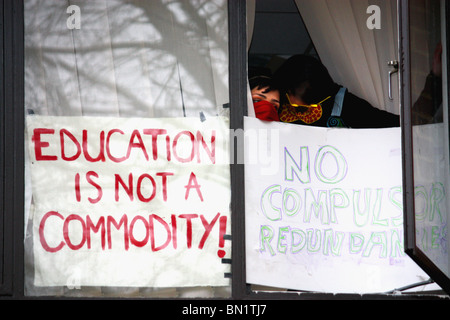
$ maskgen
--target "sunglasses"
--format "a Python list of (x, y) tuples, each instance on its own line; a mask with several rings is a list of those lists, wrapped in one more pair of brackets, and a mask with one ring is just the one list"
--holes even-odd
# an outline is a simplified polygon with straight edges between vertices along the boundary
[(289, 96), (286, 92), (287, 101), (288, 99), (289, 105), (290, 105), (294, 107), (306, 107), (308, 108), (313, 107), (317, 107), (322, 103), (332, 97), (330, 96), (329, 96), (321, 101), (315, 104), (305, 105), (300, 105), (291, 103), (290, 98), (289, 100)]

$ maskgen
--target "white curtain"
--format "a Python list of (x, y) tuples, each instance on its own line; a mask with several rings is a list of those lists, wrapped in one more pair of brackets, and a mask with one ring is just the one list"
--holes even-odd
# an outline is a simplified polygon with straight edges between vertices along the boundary
[[(140, 0), (55, 1), (25, 0), (25, 102), (27, 111), (45, 115), (89, 115), (112, 116), (169, 117), (197, 116), (201, 113), (208, 117), (227, 112), (222, 106), (228, 102), (228, 21), (226, 0), (154, 0), (150, 1)], [(80, 7), (80, 29), (69, 28), (66, 22), (72, 14), (66, 10), (71, 4)]]
[[(295, 1), (320, 58), (329, 71), (335, 82), (346, 87), (353, 93), (369, 102), (376, 107), (399, 115), (398, 90), (398, 73), (392, 75), (392, 101), (388, 96), (388, 72), (394, 68), (388, 66), (388, 61), (398, 60), (397, 27), (397, 1), (391, 0), (295, 0)], [(369, 29), (366, 22), (372, 14), (367, 12), (367, 8), (371, 5), (377, 5), (380, 9), (380, 29)]]

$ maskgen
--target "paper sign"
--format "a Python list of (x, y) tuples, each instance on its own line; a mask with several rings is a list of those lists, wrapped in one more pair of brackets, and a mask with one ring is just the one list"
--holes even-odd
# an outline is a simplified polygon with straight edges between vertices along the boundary
[(27, 116), (27, 144), (29, 152), (33, 202), (33, 247), (36, 286), (129, 286), (152, 287), (213, 286), (229, 285), (229, 280), (223, 276), (230, 271), (230, 265), (221, 261), (231, 255), (231, 245), (224, 235), (231, 233), (230, 222), (229, 133), (228, 119), (217, 117), (202, 121), (192, 118), (149, 119), (94, 117), (69, 117)]
[(403, 251), (402, 177), (400, 128), (378, 129), (330, 129), (261, 121), (253, 118), (245, 118), (246, 150), (245, 180), (246, 192), (246, 251), (247, 282), (256, 284), (300, 290), (340, 293), (360, 293), (383, 292), (428, 279), (428, 277)]

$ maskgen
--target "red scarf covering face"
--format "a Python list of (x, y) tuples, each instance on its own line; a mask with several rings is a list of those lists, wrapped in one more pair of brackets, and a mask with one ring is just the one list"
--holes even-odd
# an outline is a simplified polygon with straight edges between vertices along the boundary
[(274, 105), (270, 102), (262, 100), (254, 103), (254, 108), (256, 117), (261, 120), (270, 121), (279, 121), (278, 113)]

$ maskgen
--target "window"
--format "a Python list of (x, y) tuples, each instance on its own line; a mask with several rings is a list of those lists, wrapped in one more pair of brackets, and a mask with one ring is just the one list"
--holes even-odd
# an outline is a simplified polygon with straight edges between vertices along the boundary
[(406, 217), (406, 248), (409, 255), (443, 288), (448, 291), (449, 286), (448, 221), (448, 198), (447, 194), (449, 173), (448, 93), (447, 81), (448, 77), (448, 4), (443, 1), (411, 1), (402, 3), (402, 35), (404, 40), (402, 50), (405, 58), (402, 65), (404, 74), (403, 85), (404, 126), (405, 168), (405, 182), (409, 192), (405, 195)]
[(20, 92), (23, 85), (23, 48), (22, 27), (20, 23), (23, 10), (19, 2), (4, 2), (1, 6), (1, 19), (4, 26), (11, 26), (16, 23), (15, 27), (3, 27), (1, 34), (1, 54), (2, 59), (0, 96), (1, 100), (1, 135), (0, 146), (1, 152), (0, 156), (2, 183), (0, 199), (1, 205), (0, 229), (1, 243), (0, 294), (8, 296), (17, 293), (22, 296), (23, 288), (22, 277), (16, 278), (16, 274), (23, 274), (23, 251), (21, 245), (14, 246), (15, 240), (23, 238), (23, 227), (22, 212), (24, 198), (23, 185), (23, 168), (17, 166), (17, 159), (23, 159), (23, 148), (20, 148), (23, 140), (23, 109), (16, 106), (23, 106), (23, 96)]
[(77, 5), (69, 5), (65, 2), (25, 0), (24, 4), (25, 40), (26, 177), (25, 228), (25, 294), (32, 296), (60, 296), (181, 297), (185, 296), (226, 297), (230, 295), (230, 271), (231, 245), (229, 239), (231, 228), (230, 206), (228, 75), (228, 10), (226, 1), (120, 1), (82, 2)]
[[(422, 239), (431, 239), (434, 246), (442, 239), (442, 229), (421, 225), (426, 192), (431, 190), (436, 204), (435, 218), (446, 218), (440, 184), (415, 186), (419, 178), (411, 163), (415, 156), (417, 131), (426, 127), (412, 122), (408, 107), (416, 92), (410, 86), (410, 80), (426, 80), (409, 72), (408, 63), (417, 61), (409, 47), (409, 24), (405, 24), (409, 1), (387, 1), (379, 1), (381, 33), (373, 19), (365, 1), (344, 1), (351, 9), (334, 0), (138, 1), (85, 1), (72, 5), (62, 1), (4, 0), (1, 6), (1, 54), (0, 163), (2, 182), (0, 186), (0, 293), (5, 299), (33, 297), (60, 298), (225, 298), (223, 301), (249, 299), (396, 299), (404, 289), (406, 298), (442, 298), (448, 291), (448, 266), (432, 245), (424, 248)], [(372, 140), (372, 134), (364, 131), (356, 140), (376, 141), (363, 152), (384, 165), (383, 173), (372, 171), (371, 179), (364, 179), (365, 173), (356, 172), (351, 147), (338, 144), (349, 139), (343, 131), (324, 142), (321, 131), (291, 124), (267, 123), (254, 118), (248, 78), (260, 70), (275, 72), (284, 59), (299, 52), (322, 60), (335, 79), (383, 110), (402, 115), (402, 127), (389, 130)], [(443, 38), (443, 57), (447, 58), (446, 2), (426, 1), (428, 17), (441, 17), (442, 29), (436, 23), (428, 36)], [(408, 219), (403, 246), (403, 209), (419, 230), (428, 229), (427, 238), (413, 239)], [(337, 229), (335, 221), (343, 222), (341, 212), (357, 207), (344, 220), (355, 229)], [(273, 257), (290, 260), (280, 268), (264, 269)], [(365, 285), (362, 290), (344, 281), (353, 275)], [(261, 209), (261, 200), (267, 210), (261, 213), (264, 223), (247, 213)], [(147, 257), (161, 253), (164, 263), (161, 269)], [(400, 274), (407, 257), (404, 248), (412, 258), (406, 264), (415, 274)], [(408, 46), (398, 48), (397, 14), (402, 38)], [(309, 144), (297, 143), (305, 135), (318, 138)], [(308, 222), (304, 229), (292, 222), (300, 216)], [(390, 217), (384, 216), (380, 206), (390, 205)], [(383, 163), (393, 158), (396, 165), (387, 170)], [(358, 175), (359, 186), (344, 184)], [(268, 37), (273, 47), (263, 44), (261, 34)], [(448, 137), (443, 128), (430, 134)], [(266, 180), (276, 169), (281, 178)], [(283, 22), (293, 22), (294, 28), (278, 23), (280, 17)], [(272, 22), (270, 34), (260, 30)], [(446, 115), (442, 122), (431, 126), (448, 126)], [(355, 257), (362, 263), (364, 272), (353, 262)], [(402, 134), (406, 136), (404, 150), (400, 150)], [(306, 202), (310, 211), (297, 212)], [(448, 95), (443, 85), (444, 108)], [(403, 208), (401, 186), (406, 189)], [(272, 36), (280, 32), (293, 38)], [(175, 188), (178, 201), (171, 202)], [(286, 136), (285, 144), (275, 144)], [(417, 274), (419, 282), (409, 281)], [(281, 145), (281, 152), (271, 153)], [(373, 265), (383, 263), (381, 270)]]

